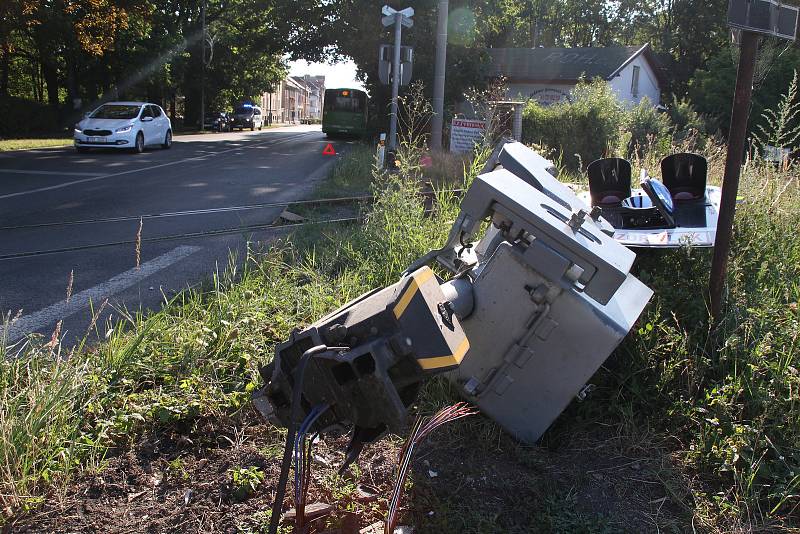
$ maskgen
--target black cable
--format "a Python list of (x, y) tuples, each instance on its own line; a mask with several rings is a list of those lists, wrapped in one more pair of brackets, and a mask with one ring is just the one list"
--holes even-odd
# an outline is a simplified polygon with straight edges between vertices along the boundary
[(288, 474), (292, 459), (296, 431), (301, 408), (302, 389), (305, 372), (308, 362), (313, 355), (330, 350), (347, 350), (347, 347), (328, 347), (324, 345), (317, 345), (304, 352), (294, 370), (294, 380), (292, 396), (291, 412), (287, 427), (287, 435), (276, 494), (272, 509), (272, 514), (270, 519), (269, 534), (277, 534), (288, 478)]

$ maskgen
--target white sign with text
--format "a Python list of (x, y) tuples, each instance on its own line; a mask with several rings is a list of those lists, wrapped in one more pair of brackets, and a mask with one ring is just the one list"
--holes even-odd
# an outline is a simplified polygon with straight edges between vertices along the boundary
[(465, 152), (471, 152), (476, 144), (482, 143), (486, 128), (485, 121), (454, 118), (451, 123), (450, 142), (450, 151), (462, 153)]

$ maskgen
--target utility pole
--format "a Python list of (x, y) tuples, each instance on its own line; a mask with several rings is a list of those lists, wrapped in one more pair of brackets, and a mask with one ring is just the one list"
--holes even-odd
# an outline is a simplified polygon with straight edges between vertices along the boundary
[(441, 150), (442, 146), (443, 115), (445, 77), (446, 65), (447, 37), (449, 4), (449, 0), (440, 0), (438, 6), (436, 49), (434, 82), (433, 103), (433, 116), (431, 122), (431, 150)]
[(201, 90), (200, 131), (204, 132), (205, 104), (205, 80), (206, 60), (205, 53), (206, 31), (206, 0), (203, 0), (201, 8), (201, 23), (202, 27), (201, 46), (201, 57), (202, 61), (201, 72)]

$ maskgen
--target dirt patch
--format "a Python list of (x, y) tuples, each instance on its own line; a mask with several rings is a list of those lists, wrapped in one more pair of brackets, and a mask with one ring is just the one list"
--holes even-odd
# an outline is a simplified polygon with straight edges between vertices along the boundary
[[(418, 532), (573, 532), (641, 532), (686, 525), (678, 501), (665, 490), (663, 479), (668, 469), (657, 455), (626, 456), (619, 454), (618, 444), (586, 435), (578, 440), (587, 447), (566, 446), (557, 450), (523, 446), (498, 432), (496, 440), (468, 438), (469, 427), (456, 422), (452, 429), (442, 430), (419, 449), (410, 478), (410, 488), (402, 504), (401, 522), (415, 525)], [(250, 409), (233, 420), (201, 421), (185, 432), (164, 432), (148, 435), (106, 462), (101, 470), (88, 472), (75, 479), (61, 496), (51, 495), (36, 513), (10, 524), (10, 532), (128, 533), (193, 532), (266, 532), (280, 464), (284, 434), (261, 421)], [(391, 436), (365, 448), (356, 469), (344, 478), (334, 475), (342, 460), (347, 437), (326, 437), (316, 444), (309, 502), (320, 501), (334, 505), (334, 514), (318, 522), (316, 531), (350, 533), (384, 518), (401, 441)], [(263, 480), (247, 498), (238, 498), (231, 474), (237, 468), (256, 469), (264, 474)], [(378, 500), (365, 499), (356, 487), (359, 482), (377, 490)], [(603, 528), (586, 530), (585, 525), (597, 525)]]
[[(260, 422), (255, 413), (249, 410), (235, 420), (205, 421), (190, 431), (183, 433), (170, 432), (148, 435), (117, 456), (109, 459), (101, 469), (83, 474), (72, 482), (63, 496), (52, 494), (35, 514), (11, 524), (10, 532), (101, 532), (106, 533), (221, 532), (266, 531), (279, 472), (284, 437), (275, 428)], [(355, 490), (356, 481), (353, 476), (337, 477), (335, 471), (344, 456), (341, 452), (348, 442), (344, 436), (320, 440), (315, 449), (315, 462), (309, 500), (336, 503), (335, 512), (326, 523), (355, 525), (352, 517), (359, 517), (358, 525), (365, 526), (381, 518), (380, 503), (361, 503)], [(396, 450), (390, 442), (386, 441), (364, 453), (361, 463), (367, 465), (359, 478), (381, 491), (381, 495), (389, 493)], [(236, 468), (257, 468), (265, 478), (250, 495), (242, 499), (237, 493), (232, 474)]]

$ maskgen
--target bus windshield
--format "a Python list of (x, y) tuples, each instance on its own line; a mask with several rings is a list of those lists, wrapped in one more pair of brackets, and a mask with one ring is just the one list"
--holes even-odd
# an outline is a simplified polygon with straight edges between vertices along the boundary
[(366, 101), (365, 95), (351, 91), (332, 91), (325, 99), (325, 111), (363, 113)]

